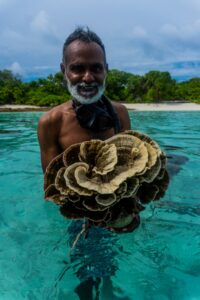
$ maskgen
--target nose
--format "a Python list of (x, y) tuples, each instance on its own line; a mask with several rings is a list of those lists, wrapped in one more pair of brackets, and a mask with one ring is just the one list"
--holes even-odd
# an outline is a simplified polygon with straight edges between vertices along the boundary
[(95, 81), (95, 79), (91, 71), (90, 70), (86, 70), (83, 76), (82, 80), (87, 83), (89, 83)]

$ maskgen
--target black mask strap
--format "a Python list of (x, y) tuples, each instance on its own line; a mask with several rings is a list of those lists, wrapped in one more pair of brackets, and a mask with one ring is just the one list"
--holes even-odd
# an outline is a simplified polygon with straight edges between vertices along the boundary
[(120, 127), (120, 122), (118, 116), (111, 103), (104, 95), (102, 99), (95, 103), (86, 105), (87, 104), (80, 104), (75, 100), (73, 100), (72, 105), (76, 113), (77, 118), (81, 127), (89, 129), (95, 131), (99, 132), (100, 131), (104, 131), (114, 127), (115, 133), (116, 133), (120, 132), (121, 126)]
[(120, 121), (118, 115), (111, 102), (108, 98), (103, 95), (102, 98), (103, 103), (106, 105), (108, 112), (112, 118), (113, 119), (114, 127), (115, 134), (119, 133), (121, 130), (121, 126)]

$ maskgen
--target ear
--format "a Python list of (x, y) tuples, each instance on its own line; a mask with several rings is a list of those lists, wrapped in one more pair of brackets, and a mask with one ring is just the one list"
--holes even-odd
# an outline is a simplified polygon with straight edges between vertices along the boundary
[(109, 68), (108, 64), (106, 62), (105, 70), (106, 68), (106, 72), (108, 72)]
[(60, 68), (62, 73), (65, 74), (65, 67), (63, 63), (60, 63)]

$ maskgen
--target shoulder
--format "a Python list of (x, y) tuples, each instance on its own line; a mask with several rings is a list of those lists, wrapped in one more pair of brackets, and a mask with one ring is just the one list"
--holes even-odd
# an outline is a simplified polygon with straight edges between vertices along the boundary
[(127, 130), (129, 130), (131, 125), (130, 122), (130, 120), (127, 108), (126, 107), (126, 106), (121, 103), (117, 102), (112, 102), (112, 104), (116, 111), (119, 117), (121, 123), (122, 129), (122, 131)]
[(128, 111), (126, 107), (126, 106), (119, 102), (116, 102), (112, 101), (112, 104), (115, 109), (116, 109), (119, 114), (128, 113)]
[(58, 138), (60, 134), (61, 131), (64, 118), (70, 109), (71, 105), (69, 103), (65, 103), (60, 105), (53, 108), (47, 112), (39, 119), (38, 126), (38, 135), (39, 141), (42, 140), (44, 141), (49, 140), (54, 140)]
[(38, 126), (41, 127), (57, 126), (62, 123), (63, 115), (70, 109), (71, 105), (69, 103), (65, 103), (60, 105), (59, 105), (51, 109), (42, 116), (39, 120)]

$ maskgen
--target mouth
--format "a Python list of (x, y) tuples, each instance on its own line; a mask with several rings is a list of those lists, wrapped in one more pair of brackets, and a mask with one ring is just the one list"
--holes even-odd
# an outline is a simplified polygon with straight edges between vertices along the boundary
[(73, 96), (74, 100), (75, 99), (82, 104), (89, 104), (97, 102), (100, 99), (104, 92), (105, 88), (105, 82), (102, 83), (104, 84), (99, 84), (99, 83), (95, 81), (95, 82), (86, 83), (84, 82), (79, 82), (75, 84), (72, 84), (70, 80), (66, 77), (67, 81), (67, 85), (69, 93)]
[(86, 98), (88, 98), (92, 97), (98, 93), (98, 87), (96, 84), (95, 86), (89, 85), (86, 86), (85, 84), (84, 86), (81, 85), (77, 87), (77, 90), (80, 95)]

